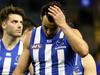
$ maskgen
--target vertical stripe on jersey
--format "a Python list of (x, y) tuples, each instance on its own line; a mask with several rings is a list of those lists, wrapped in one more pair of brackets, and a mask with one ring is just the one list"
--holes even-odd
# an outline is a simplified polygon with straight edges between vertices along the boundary
[(47, 44), (45, 50), (45, 62), (46, 60), (45, 67), (45, 75), (53, 75), (51, 74), (52, 72), (52, 63), (51, 56), (52, 44)]
[[(37, 63), (35, 64), (35, 68), (36, 74), (39, 74), (41, 72), (39, 71), (40, 69), (39, 57), (38, 53), (39, 55), (39, 49), (34, 49), (33, 51), (33, 55), (34, 61), (35, 59)], [(35, 39), (34, 40), (34, 44), (39, 44), (40, 42), (40, 33), (41, 27), (38, 27), (36, 31)]]
[[(65, 56), (64, 58), (65, 54), (64, 56), (64, 50), (62, 49), (58, 50), (57, 49), (57, 54), (59, 55), (57, 55), (59, 60), (58, 61), (58, 75), (65, 75), (65, 64), (64, 66)], [(60, 40), (61, 39), (64, 37), (64, 33), (62, 31), (59, 36)]]
[[(40, 71), (39, 70), (40, 69), (39, 57), (38, 57), (39, 49), (35, 49), (35, 50), (33, 50), (33, 52), (34, 54), (33, 54), (34, 60), (36, 60), (37, 63), (35, 63), (35, 72), (36, 72), (36, 74), (39, 74)], [(36, 60), (37, 59), (37, 60)]]
[[(30, 40), (32, 40), (31, 43), (31, 47), (33, 45), (34, 46), (40, 46), (39, 48), (35, 47), (34, 48), (32, 47), (31, 48), (31, 50), (30, 53), (32, 51), (33, 57), (32, 58), (34, 59), (32, 59), (34, 66), (35, 72), (34, 72), (35, 74), (33, 75), (72, 75), (73, 70), (72, 72), (72, 70), (75, 63), (74, 58), (76, 58), (72, 55), (74, 55), (74, 52), (71, 50), (69, 49), (71, 49), (69, 44), (67, 40), (64, 36), (64, 33), (62, 32), (60, 32), (52, 39), (49, 40), (53, 41), (48, 43), (47, 41), (48, 39), (47, 40), (44, 34), (43, 36), (44, 32), (42, 33), (41, 29), (39, 26), (36, 30), (36, 32), (34, 32), (33, 38)], [(59, 41), (63, 42), (60, 45)], [(33, 51), (32, 49), (33, 48)]]
[(64, 56), (64, 50), (57, 50), (58, 58), (59, 59), (58, 62), (58, 69), (59, 75), (65, 75), (65, 70), (64, 59), (65, 59)]
[(24, 42), (20, 41), (18, 52), (18, 55), (21, 55), (23, 50), (23, 43)]
[(64, 33), (62, 32), (61, 31), (59, 38), (63, 38), (64, 37)]
[(34, 40), (34, 45), (36, 43), (37, 44), (38, 43), (39, 45), (40, 41), (40, 33), (41, 27), (38, 27), (36, 31), (35, 39)]
[(75, 65), (78, 65), (78, 54), (76, 53)]
[(6, 57), (4, 61), (3, 70), (2, 74), (6, 74), (4, 73), (9, 74), (10, 70), (11, 62), (11, 58), (7, 57)]

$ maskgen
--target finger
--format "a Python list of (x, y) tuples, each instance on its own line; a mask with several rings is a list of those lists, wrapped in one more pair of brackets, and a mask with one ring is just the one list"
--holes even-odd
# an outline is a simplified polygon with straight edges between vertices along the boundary
[(54, 8), (56, 8), (56, 10), (60, 12), (61, 11), (60, 7), (59, 7), (55, 5), (54, 4)]
[(48, 9), (50, 13), (54, 14), (55, 15), (58, 13), (55, 9), (51, 7), (51, 8)]
[(59, 9), (61, 8), (55, 5), (54, 6), (59, 13), (63, 15), (64, 15), (64, 11), (61, 9)]
[(55, 16), (56, 15), (51, 12), (48, 12), (48, 14), (54, 18)]
[(49, 9), (50, 9), (56, 13), (58, 12), (57, 8), (53, 7), (55, 6), (50, 6)]

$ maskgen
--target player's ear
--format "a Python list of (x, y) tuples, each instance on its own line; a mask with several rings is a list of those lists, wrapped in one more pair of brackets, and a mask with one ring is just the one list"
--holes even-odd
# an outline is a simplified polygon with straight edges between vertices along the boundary
[(2, 26), (3, 29), (7, 28), (6, 27), (6, 21), (3, 21), (1, 26)]

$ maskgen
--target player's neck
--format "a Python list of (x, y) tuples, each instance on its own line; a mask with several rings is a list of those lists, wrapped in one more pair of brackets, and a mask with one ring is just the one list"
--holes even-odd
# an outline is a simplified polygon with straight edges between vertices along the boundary
[(8, 36), (3, 36), (3, 37), (2, 39), (3, 43), (8, 50), (12, 49), (12, 48), (18, 43), (19, 39), (17, 36), (16, 38)]

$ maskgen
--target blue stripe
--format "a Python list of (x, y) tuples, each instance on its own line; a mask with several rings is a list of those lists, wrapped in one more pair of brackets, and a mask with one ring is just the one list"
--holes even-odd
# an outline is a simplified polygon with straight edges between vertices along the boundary
[[(39, 55), (40, 67), (40, 75), (45, 75), (45, 55), (44, 57), (45, 53), (45, 50), (44, 52), (45, 46), (42, 46), (44, 47), (39, 50)], [(44, 49), (43, 50), (43, 48), (44, 48)]]
[(4, 60), (5, 56), (3, 56), (7, 54), (6, 53), (5, 51), (7, 50), (3, 50), (4, 48), (4, 46), (2, 41), (1, 39), (1, 44), (0, 42), (1, 46), (0, 57), (1, 57), (0, 66), (0, 73), (1, 75), (3, 70)]
[(29, 49), (31, 58), (32, 61), (32, 64), (35, 64), (33, 56), (33, 53), (32, 46), (34, 42), (35, 32), (36, 32), (36, 28), (32, 30), (32, 32), (30, 40), (29, 48), (30, 50)]
[(58, 75), (58, 60), (57, 51), (55, 50), (56, 44), (57, 39), (59, 38), (59, 34), (56, 34), (54, 38), (53, 37), (53, 41), (52, 54), (52, 58), (51, 56), (52, 60), (52, 74), (54, 75)]
[(0, 62), (0, 74), (2, 74), (3, 68), (4, 62), (3, 64), (4, 60), (4, 57), (2, 56), (6, 54), (4, 53), (0, 53), (0, 57), (3, 57), (1, 58), (2, 60)]
[[(52, 50), (52, 74), (54, 75), (58, 75), (58, 60), (57, 55), (57, 51), (54, 50), (56, 49)], [(54, 46), (53, 45), (53, 47), (54, 47)]]
[(11, 62), (10, 73), (11, 75), (12, 73), (16, 67), (17, 66), (13, 63), (18, 63), (18, 59), (19, 59), (18, 53), (20, 42), (20, 40), (12, 51), (12, 53), (10, 54), (12, 54), (11, 58), (12, 58)]
[[(32, 45), (34, 44), (34, 40), (36, 31), (36, 28), (32, 30), (30, 41), (29, 47), (30, 51), (29, 49), (30, 53), (31, 59), (33, 67), (35, 67), (35, 63), (36, 64), (33, 57), (33, 52)], [(33, 68), (34, 75), (35, 75), (35, 68)]]
[(45, 47), (44, 43), (46, 43), (46, 42), (43, 37), (42, 33), (42, 29), (40, 33), (41, 34), (40, 37), (40, 42), (41, 48), (39, 50), (39, 55), (40, 67), (40, 75), (45, 75)]

